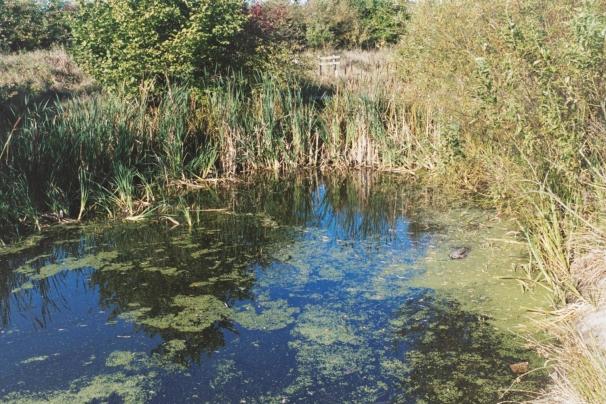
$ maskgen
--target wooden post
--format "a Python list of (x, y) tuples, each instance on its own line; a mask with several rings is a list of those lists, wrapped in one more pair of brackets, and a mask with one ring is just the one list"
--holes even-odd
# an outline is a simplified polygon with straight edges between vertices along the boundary
[(321, 77), (323, 74), (323, 67), (326, 66), (332, 66), (335, 77), (339, 76), (338, 75), (338, 68), (340, 64), (340, 56), (336, 55), (330, 55), (332, 56), (319, 57), (319, 72)]

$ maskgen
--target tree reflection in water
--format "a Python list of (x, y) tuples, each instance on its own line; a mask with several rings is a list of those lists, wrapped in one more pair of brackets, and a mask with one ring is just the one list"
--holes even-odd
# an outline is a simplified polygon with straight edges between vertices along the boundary
[[(266, 176), (242, 182), (211, 187), (180, 196), (176, 202), (189, 208), (193, 226), (172, 228), (160, 223), (95, 224), (80, 228), (51, 230), (44, 240), (19, 252), (0, 254), (0, 307), (2, 331), (23, 327), (27, 321), (60, 341), (88, 345), (86, 353), (110, 358), (117, 347), (127, 357), (152, 356), (199, 372), (200, 380), (209, 381), (218, 365), (214, 359), (235, 369), (230, 384), (223, 392), (207, 392), (209, 400), (223, 393), (227, 402), (238, 398), (232, 386), (238, 386), (257, 398), (265, 394), (286, 394), (305, 401), (311, 393), (331, 400), (348, 395), (352, 400), (372, 394), (377, 399), (392, 398), (404, 402), (490, 402), (499, 399), (498, 391), (514, 379), (507, 365), (527, 356), (525, 352), (506, 349), (510, 338), (492, 328), (489, 319), (469, 312), (452, 300), (435, 296), (431, 291), (410, 289), (407, 282), (421, 271), (414, 261), (425, 253), (432, 232), (441, 227), (428, 225), (421, 209), (433, 204), (433, 193), (411, 188), (402, 177), (359, 172), (345, 176), (308, 173), (284, 179)], [(84, 342), (72, 317), (80, 306), (78, 322), (97, 327)], [(132, 344), (120, 341), (106, 347), (107, 340), (116, 341), (118, 330), (132, 333)], [(395, 351), (388, 348), (394, 334), (387, 333), (390, 316), (396, 316)], [(72, 333), (54, 334), (51, 325), (70, 324)], [(0, 367), (14, 372), (22, 358), (15, 354), (14, 362)], [(30, 333), (25, 336), (36, 342), (38, 337)], [(275, 382), (284, 384), (275, 392)]]
[(493, 326), (490, 318), (467, 310), (457, 301), (444, 297), (438, 297), (430, 290), (420, 289), (413, 293), (399, 311), (393, 323), (396, 335), (395, 342), (401, 353), (401, 360), (390, 361), (387, 365), (392, 376), (400, 380), (402, 393), (394, 401), (405, 403), (419, 402), (428, 403), (491, 403), (511, 400), (520, 401), (531, 398), (522, 392), (537, 391), (537, 376), (513, 386), (510, 392), (505, 389), (510, 386), (514, 378), (509, 365), (535, 356), (531, 352), (520, 347), (518, 341), (513, 342), (513, 335), (504, 333)]
[[(195, 225), (191, 230), (180, 228), (172, 229), (156, 224), (131, 224), (88, 226), (82, 229), (51, 230), (47, 238), (20, 253), (0, 255), (0, 308), (2, 327), (8, 329), (13, 313), (28, 311), (36, 327), (45, 328), (55, 312), (65, 309), (61, 302), (69, 300), (64, 294), (67, 288), (63, 281), (68, 276), (80, 276), (83, 287), (98, 289), (100, 307), (111, 311), (110, 320), (142, 308), (146, 310), (139, 320), (166, 317), (183, 309), (173, 304), (175, 297), (211, 295), (230, 307), (237, 301), (255, 299), (250, 290), (255, 282), (254, 268), (264, 268), (272, 262), (271, 252), (291, 243), (296, 235), (291, 229), (306, 226), (330, 227), (335, 238), (354, 240), (369, 238), (396, 239), (398, 234), (390, 231), (398, 219), (414, 207), (415, 201), (428, 196), (410, 191), (400, 176), (377, 176), (363, 171), (344, 176), (323, 176), (307, 173), (286, 179), (264, 176), (242, 183), (205, 189), (181, 198), (193, 209)], [(166, 324), (161, 328), (148, 325), (153, 321), (141, 321), (137, 327), (151, 336), (160, 336), (163, 341), (184, 340), (187, 345), (187, 359), (197, 362), (202, 352), (212, 352), (224, 344), (223, 330), (235, 331), (232, 322), (218, 313), (223, 318), (202, 331), (184, 333)], [(59, 271), (51, 277), (39, 276), (40, 269), (51, 265), (59, 266), (70, 271)], [(411, 223), (409, 237), (413, 238), (427, 230)], [(111, 258), (83, 259), (103, 252), (112, 252)], [(14, 270), (23, 266), (31, 267), (26, 272)], [(23, 288), (30, 281), (31, 287)]]

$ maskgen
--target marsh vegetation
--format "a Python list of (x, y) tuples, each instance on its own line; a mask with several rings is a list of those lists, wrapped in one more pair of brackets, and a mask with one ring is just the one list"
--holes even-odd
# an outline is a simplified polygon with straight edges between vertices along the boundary
[[(466, 203), (488, 208), (503, 220), (515, 219), (518, 238), (510, 245), (526, 245), (527, 259), (524, 264), (503, 256), (519, 269), (509, 276), (511, 284), (521, 283), (526, 290), (545, 291), (553, 301), (543, 320), (552, 339), (541, 338), (534, 348), (545, 356), (555, 384), (545, 391), (533, 390), (537, 399), (603, 403), (606, 375), (603, 348), (578, 331), (573, 308), (603, 306), (599, 285), (605, 270), (600, 260), (604, 243), (603, 208), (606, 177), (604, 173), (606, 113), (606, 8), (601, 1), (466, 1), (422, 2), (414, 6), (386, 0), (309, 1), (302, 5), (273, 1), (244, 6), (239, 0), (142, 2), (85, 2), (71, 8), (52, 3), (45, 9), (19, 6), (12, 0), (0, 3), (4, 25), (17, 27), (8, 34), (0, 26), (0, 48), (13, 51), (48, 48), (51, 42), (67, 48), (0, 56), (0, 146), (0, 240), (9, 244), (54, 222), (85, 223), (111, 218), (114, 222), (194, 230), (218, 209), (234, 210), (220, 203), (228, 192), (256, 194), (247, 179), (262, 171), (282, 178), (302, 169), (314, 172), (365, 170), (397, 172), (409, 184), (447, 205)], [(133, 311), (131, 321), (152, 321), (157, 326), (176, 323), (186, 328), (217, 328), (229, 314), (216, 301), (188, 291), (169, 295), (152, 313)], [(263, 323), (270, 329), (289, 323), (295, 336), (307, 338), (309, 332), (290, 322), (292, 317), (307, 319), (305, 306), (290, 307), (283, 300), (264, 299), (267, 309), (282, 316), (267, 320), (260, 312), (238, 324)], [(343, 206), (379, 203), (384, 196), (370, 185), (325, 188), (351, 196)], [(317, 55), (339, 52), (347, 69), (338, 77), (317, 76), (315, 62)], [(438, 393), (430, 383), (416, 389), (411, 375), (401, 389), (416, 400), (456, 401), (462, 396)], [(265, 225), (285, 223), (260, 197), (249, 201), (248, 212), (262, 212)], [(469, 319), (464, 298), (445, 303), (443, 296), (436, 296), (434, 314), (441, 319), (439, 306), (450, 306), (463, 324)], [(27, 22), (47, 20), (46, 42), (12, 34), (27, 31)], [(215, 309), (196, 325), (189, 325), (190, 303)], [(307, 190), (295, 192), (281, 204), (314, 206)], [(321, 338), (320, 345), (349, 344), (345, 328), (342, 336)], [(162, 277), (180, 269), (168, 263), (155, 271)], [(202, 202), (194, 196), (198, 192), (216, 194), (215, 202)], [(475, 244), (468, 259), (451, 265), (480, 265), (474, 261)], [(351, 400), (374, 394), (353, 382), (359, 390)], [(371, 227), (383, 222), (368, 210)], [(308, 386), (326, 383), (307, 374)], [(445, 368), (459, 365), (438, 357)], [(310, 354), (318, 347), (296, 345)], [(349, 226), (357, 227), (357, 219), (349, 215)], [(339, 197), (332, 204), (338, 218)], [(15, 289), (32, 286), (34, 278)], [(62, 61), (49, 69), (49, 60)], [(427, 288), (441, 290), (437, 282)], [(236, 366), (227, 361), (223, 370)]]

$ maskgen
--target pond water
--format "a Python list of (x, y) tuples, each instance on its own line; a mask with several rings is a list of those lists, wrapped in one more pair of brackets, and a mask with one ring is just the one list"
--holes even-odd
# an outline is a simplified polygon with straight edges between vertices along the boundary
[[(524, 392), (542, 383), (538, 373), (514, 384), (516, 377), (508, 365), (522, 361), (539, 366), (532, 353), (524, 349), (514, 327), (525, 322), (526, 310), (546, 303), (536, 292), (525, 294), (517, 283), (503, 278), (517, 276), (512, 267), (524, 259), (524, 246), (513, 238), (513, 224), (495, 219), (493, 213), (471, 208), (433, 209), (435, 196), (412, 188), (400, 176), (360, 174), (322, 177), (312, 174), (279, 179), (265, 178), (201, 190), (188, 196), (193, 227), (164, 223), (96, 224), (79, 227), (57, 227), (24, 243), (0, 251), (0, 402), (159, 402), (283, 403), (296, 402), (478, 402), (482, 403), (524, 398)], [(449, 260), (449, 250), (458, 246), (472, 247), (468, 259)]]

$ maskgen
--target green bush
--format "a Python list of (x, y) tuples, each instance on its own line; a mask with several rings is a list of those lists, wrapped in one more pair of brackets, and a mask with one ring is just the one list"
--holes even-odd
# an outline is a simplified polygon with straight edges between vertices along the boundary
[(268, 41), (285, 46), (300, 49), (305, 45), (305, 32), (304, 9), (299, 5), (288, 0), (267, 0), (262, 2), (257, 2), (250, 7), (250, 21), (260, 33), (255, 36), (262, 36)]
[[(600, 1), (546, 0), (509, 3), (480, 0), (471, 1), (451, 0), (439, 4), (425, 4), (419, 6), (401, 46), (401, 61), (402, 75), (409, 83), (415, 102), (424, 102), (434, 110), (440, 110), (444, 126), (455, 124), (461, 128), (461, 139), (470, 157), (474, 154), (479, 161), (494, 163), (492, 153), (498, 153), (501, 161), (509, 160), (516, 169), (526, 171), (520, 174), (543, 182), (561, 195), (578, 189), (578, 181), (586, 169), (588, 161), (603, 153), (604, 142), (599, 132), (606, 124), (606, 56), (606, 5)], [(487, 181), (499, 189), (509, 182), (498, 178), (503, 172), (482, 166)], [(497, 195), (503, 190), (494, 189)]]
[(348, 48), (360, 47), (365, 48), (374, 48), (397, 43), (403, 34), (405, 21), (409, 18), (405, 7), (402, 3), (392, 0), (315, 0), (308, 2), (305, 6), (307, 43), (310, 47), (317, 48), (325, 47)]
[(68, 22), (68, 17), (71, 10), (62, 0), (50, 0), (44, 3), (33, 0), (0, 0), (0, 51), (16, 51), (40, 49), (47, 49), (54, 45), (63, 45), (69, 41), (70, 34)]
[(165, 78), (193, 82), (203, 76), (205, 72), (226, 69), (231, 66), (237, 66), (243, 56), (234, 46), (235, 41), (247, 21), (247, 14), (242, 0), (195, 0), (191, 1), (177, 0), (144, 0), (140, 1), (118, 0), (81, 1), (76, 17), (73, 21), (73, 51), (77, 61), (100, 82), (107, 85), (117, 85), (125, 82), (133, 88), (145, 81), (159, 82)]
[(306, 7), (307, 39), (308, 45), (313, 48), (330, 47), (347, 48), (354, 44), (360, 30), (360, 21), (355, 9), (350, 0), (339, 0), (335, 1), (321, 0), (309, 1)]
[(284, 79), (296, 72), (301, 73), (304, 68), (302, 64), (293, 63), (297, 58), (297, 54), (304, 48), (305, 34), (303, 20), (299, 6), (291, 3), (287, 0), (270, 0), (251, 4), (247, 9), (248, 19), (244, 29), (240, 34), (231, 50), (233, 52), (239, 52), (238, 62), (235, 66), (235, 70), (247, 72), (247, 79), (256, 76), (251, 72), (270, 72)]
[(358, 40), (358, 45), (365, 48), (381, 47), (390, 44), (396, 44), (400, 39), (404, 32), (404, 25), (409, 16), (403, 3), (391, 0), (356, 0), (355, 5), (361, 18), (362, 31)]

